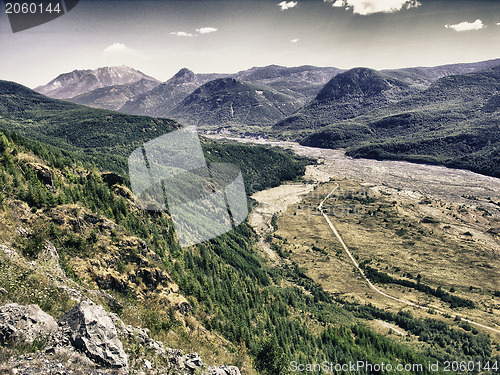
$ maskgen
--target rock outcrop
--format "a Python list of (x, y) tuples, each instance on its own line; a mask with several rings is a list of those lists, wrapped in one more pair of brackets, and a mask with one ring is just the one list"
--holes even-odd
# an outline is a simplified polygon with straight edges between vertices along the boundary
[(60, 329), (55, 319), (43, 311), (36, 305), (31, 305), (25, 306), (14, 303), (10, 303), (0, 307), (0, 343), (6, 343), (20, 341), (31, 343), (38, 342), (54, 341), (60, 334)]
[(206, 374), (209, 375), (241, 375), (240, 371), (238, 367), (232, 366), (227, 366), (223, 365), (219, 367), (209, 367)]
[(124, 183), (124, 178), (116, 173), (112, 172), (103, 172), (101, 176), (104, 182), (110, 186), (110, 187), (117, 184), (121, 184), (120, 185)]
[(54, 180), (54, 174), (52, 170), (48, 167), (44, 165), (37, 163), (31, 163), (27, 164), (33, 169), (36, 174), (38, 179), (45, 185), (53, 186)]
[(104, 309), (90, 301), (82, 301), (81, 303), (62, 316), (59, 321), (65, 335), (69, 337), (71, 342), (74, 347), (82, 351), (90, 358), (96, 362), (111, 368), (128, 369), (128, 359), (125, 353), (121, 342), (118, 337), (116, 328), (112, 321)]
[[(241, 375), (238, 367), (222, 365), (220, 367), (212, 366), (205, 367), (201, 357), (197, 352), (184, 354), (182, 350), (165, 347), (161, 341), (156, 341), (149, 336), (149, 330), (124, 324), (117, 314), (110, 313), (110, 317), (115, 325), (120, 336), (133, 341), (152, 351), (159, 357), (166, 358), (169, 364), (168, 369), (164, 369), (166, 374), (187, 375), (195, 374), (200, 369), (205, 368), (204, 375)], [(144, 367), (150, 369), (148, 365)], [(160, 370), (159, 374), (164, 374)]]
[[(74, 373), (76, 368), (82, 374), (94, 375), (135, 373), (139, 374), (154, 373), (160, 375), (191, 375), (195, 374), (214, 375), (242, 375), (236, 366), (205, 366), (199, 353), (185, 353), (181, 350), (166, 347), (161, 341), (157, 341), (150, 337), (148, 329), (127, 325), (114, 313), (109, 314), (100, 306), (89, 300), (84, 300), (57, 320), (44, 312), (36, 305), (25, 306), (13, 303), (0, 306), (0, 344), (21, 343), (34, 343), (40, 351), (11, 357), (5, 365), (14, 373), (30, 375), (50, 373), (64, 374)], [(126, 340), (142, 347), (149, 353), (148, 357), (139, 357), (129, 362), (121, 341)]]

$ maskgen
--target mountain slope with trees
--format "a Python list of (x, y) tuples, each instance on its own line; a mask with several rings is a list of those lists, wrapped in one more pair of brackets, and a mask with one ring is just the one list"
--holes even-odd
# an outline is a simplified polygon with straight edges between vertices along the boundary
[[(325, 360), (340, 363), (361, 360), (377, 363), (424, 363), (447, 360), (491, 360), (491, 343), (487, 337), (476, 332), (462, 332), (436, 320), (414, 318), (409, 314), (395, 316), (372, 307), (365, 307), (337, 301), (309, 278), (297, 264), (285, 262), (279, 267), (271, 266), (257, 254), (256, 235), (246, 221), (222, 236), (185, 249), (179, 247), (169, 212), (152, 212), (140, 210), (133, 201), (128, 187), (120, 181), (110, 182), (102, 170), (104, 162), (92, 164), (86, 155), (100, 141), (98, 136), (107, 123), (107, 116), (119, 114), (102, 110), (87, 109), (88, 122), (81, 120), (79, 130), (86, 136), (87, 146), (64, 134), (67, 130), (60, 122), (85, 109), (74, 104), (48, 99), (17, 84), (1, 82), (0, 113), (3, 129), (0, 133), (0, 233), (2, 244), (14, 249), (27, 262), (13, 261), (2, 253), (0, 286), (6, 291), (0, 294), (1, 303), (38, 304), (57, 318), (72, 307), (70, 290), (80, 290), (91, 298), (97, 299), (126, 322), (148, 328), (154, 338), (179, 347), (194, 347), (215, 361), (238, 365), (249, 374), (287, 374), (291, 359), (310, 364)], [(297, 160), (289, 153), (261, 147), (214, 143), (210, 140), (205, 146), (211, 161), (244, 162), (246, 179), (260, 181), (259, 190), (301, 175), (308, 160)], [(365, 326), (366, 319), (384, 316), (421, 336), (427, 348), (440, 347), (431, 351), (410, 347), (375, 333)], [(120, 121), (129, 120), (129, 125), (115, 132), (103, 154), (123, 153), (155, 134), (139, 135), (129, 131), (154, 120), (146, 117), (120, 115)], [(74, 281), (59, 287), (36, 268), (23, 268), (21, 264), (41, 265), (40, 257), (47, 243), (53, 244), (62, 271)], [(147, 348), (136, 340), (125, 349), (132, 359), (131, 365), (144, 366), (143, 358), (151, 358)], [(36, 349), (18, 347), (2, 342), (0, 346), (0, 358)], [(36, 141), (47, 136), (44, 131), (50, 124), (52, 146)], [(176, 129), (176, 123), (165, 121), (163, 131)], [(153, 357), (153, 366), (161, 365), (162, 358)], [(24, 138), (12, 130), (23, 130)], [(377, 373), (364, 369), (359, 374)], [(424, 365), (422, 373), (430, 373)], [(465, 350), (474, 345), (474, 351)]]
[(190, 94), (177, 106), (168, 112), (166, 115), (184, 124), (216, 128), (245, 125), (250, 126), (261, 126), (270, 125), (297, 109), (299, 105), (294, 97), (287, 95), (268, 87), (239, 81), (233, 78), (222, 78), (208, 82)]
[(427, 89), (383, 108), (378, 108), (360, 117), (326, 126), (304, 138), (301, 143), (305, 145), (328, 148), (347, 148), (347, 154), (352, 156), (387, 159), (397, 159), (428, 163), (437, 163), (449, 166), (468, 169), (493, 176), (500, 177), (500, 132), (498, 126), (500, 115), (497, 98), (500, 87), (500, 66), (480, 72), (443, 77), (434, 83)]
[(155, 88), (147, 92), (130, 99), (119, 109), (122, 113), (159, 117), (163, 117), (167, 116), (168, 111), (176, 106), (188, 95), (200, 86), (209, 81), (219, 78), (225, 75), (209, 74), (196, 74), (187, 68), (183, 68), (167, 81), (159, 85)]
[(311, 102), (292, 115), (274, 125), (273, 130), (278, 133), (283, 131), (294, 130), (317, 129), (333, 123), (366, 114), (375, 109), (381, 109), (417, 91), (407, 83), (371, 69), (365, 68), (355, 68), (348, 71), (338, 74), (325, 85)]

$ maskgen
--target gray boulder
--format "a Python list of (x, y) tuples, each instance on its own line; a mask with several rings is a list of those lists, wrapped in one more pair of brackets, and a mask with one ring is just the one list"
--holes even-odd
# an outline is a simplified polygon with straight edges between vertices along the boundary
[(10, 303), (0, 307), (0, 342), (4, 343), (12, 341), (28, 342), (32, 343), (36, 341), (42, 344), (57, 339), (60, 335), (60, 330), (56, 321), (49, 315), (43, 311), (36, 305), (31, 305), (25, 306), (14, 303)]
[(59, 319), (59, 323), (63, 329), (64, 334), (68, 336), (73, 346), (77, 349), (82, 351), (90, 358), (96, 362), (107, 367), (126, 370), (128, 369), (128, 359), (123, 349), (122, 344), (117, 335), (117, 330), (111, 319), (106, 312), (101, 306), (95, 304), (91, 301), (85, 300), (66, 313)]
[(198, 353), (190, 353), (183, 356), (183, 360), (185, 368), (195, 371), (197, 368), (203, 366), (203, 363), (201, 358)]
[(209, 367), (207, 370), (206, 375), (241, 375), (240, 370), (235, 366), (229, 366), (223, 365), (219, 367)]
[(52, 170), (48, 167), (44, 165), (36, 163), (29, 163), (28, 165), (33, 169), (37, 176), (40, 181), (45, 185), (53, 186), (54, 178), (54, 174)]

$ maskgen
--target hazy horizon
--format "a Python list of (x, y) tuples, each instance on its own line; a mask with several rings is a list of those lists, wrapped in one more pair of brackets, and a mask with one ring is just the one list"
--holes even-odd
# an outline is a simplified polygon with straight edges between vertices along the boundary
[(80, 0), (79, 4), (70, 12), (60, 18), (34, 28), (13, 34), (3, 7), (0, 16), (0, 79), (11, 80), (33, 88), (47, 83), (60, 74), (79, 69), (94, 69), (99, 67), (126, 65), (165, 82), (184, 66), (197, 73), (232, 73), (258, 66), (279, 65), (288, 67), (310, 65), (346, 69), (361, 66), (377, 69), (386, 69), (468, 63), (500, 58), (500, 2), (491, 0), (459, 1), (448, 2), (437, 0), (299, 0), (295, 1), (191, 0), (157, 1), (110, 0), (106, 1)]

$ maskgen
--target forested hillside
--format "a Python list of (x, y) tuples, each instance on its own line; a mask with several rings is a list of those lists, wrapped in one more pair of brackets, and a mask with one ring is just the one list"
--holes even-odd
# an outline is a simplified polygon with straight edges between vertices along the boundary
[(374, 110), (379, 110), (417, 91), (407, 83), (383, 73), (367, 68), (354, 68), (335, 76), (323, 87), (312, 101), (292, 115), (274, 125), (272, 129), (279, 133), (285, 131), (296, 131), (300, 132), (311, 129), (317, 129), (344, 120), (367, 114)]
[[(305, 275), (305, 271), (282, 254), (283, 260), (280, 266), (271, 266), (256, 251), (257, 236), (246, 222), (226, 234), (201, 244), (184, 249), (179, 247), (169, 213), (138, 210), (125, 183), (108, 180), (102, 169), (124, 170), (119, 163), (140, 143), (178, 127), (173, 121), (122, 115), (113, 112), (87, 109), (73, 104), (50, 100), (12, 83), (2, 83), (0, 121), (4, 130), (0, 135), (0, 234), (3, 243), (37, 264), (48, 243), (53, 244), (63, 271), (91, 298), (98, 298), (126, 322), (148, 328), (157, 339), (165, 340), (167, 345), (192, 347), (244, 369), (248, 374), (288, 374), (290, 361), (313, 363), (325, 360), (338, 363), (361, 360), (373, 363), (423, 363), (448, 360), (485, 360), (491, 357), (491, 340), (477, 332), (460, 332), (437, 320), (415, 318), (408, 314), (388, 316), (384, 311), (337, 300)], [(259, 190), (302, 175), (309, 160), (295, 158), (290, 153), (263, 147), (238, 145), (206, 141), (204, 145), (208, 160), (230, 162), (240, 165), (246, 182), (251, 184), (251, 189)], [(5, 256), (1, 262), (2, 272), (0, 301), (39, 305), (54, 316), (59, 316), (73, 305), (67, 288), (58, 287), (35, 267), (25, 269)], [(366, 320), (381, 316), (404, 326), (412, 333), (421, 337), (422, 348), (409, 347), (373, 332), (365, 324)], [(131, 358), (140, 360), (147, 351), (137, 343), (126, 350)], [(5, 342), (0, 353), (3, 357), (37, 348), (11, 348)], [(379, 372), (360, 370), (359, 374)], [(50, 141), (50, 146), (37, 140)], [(424, 365), (422, 373), (430, 373)]]
[(362, 116), (348, 120), (334, 122), (305, 137), (301, 142), (305, 145), (330, 148), (338, 148), (347, 147), (347, 154), (356, 157), (405, 160), (428, 163), (437, 163), (449, 166), (467, 169), (496, 177), (500, 177), (500, 133), (498, 125), (500, 118), (498, 107), (498, 91), (500, 87), (500, 66), (482, 72), (451, 76), (441, 78), (424, 91), (380, 109), (374, 110)]
[(291, 91), (286, 94), (270, 87), (239, 81), (233, 78), (221, 78), (209, 82), (198, 88), (180, 102), (177, 106), (166, 113), (169, 118), (173, 118), (186, 125), (192, 125), (217, 129), (228, 127), (237, 128), (243, 126), (269, 126), (298, 109), (301, 105), (295, 97), (297, 94)]
[[(72, 154), (75, 158), (92, 166), (116, 172), (127, 178), (127, 159), (132, 151), (147, 141), (179, 128), (179, 124), (171, 120), (121, 114), (116, 112), (91, 108), (48, 98), (13, 82), (0, 81), (0, 129), (12, 131), (27, 138), (38, 140), (57, 147), (67, 154)], [(204, 141), (202, 145), (210, 162), (225, 161), (235, 163), (242, 169), (248, 189), (251, 184), (257, 184), (260, 189), (278, 185), (280, 180), (292, 179), (297, 175), (304, 172), (304, 164), (312, 161), (300, 160), (288, 152), (268, 148)]]
[[(56, 149), (9, 135), (1, 134), (0, 178), (2, 187), (0, 200), (1, 234), (4, 243), (18, 250), (28, 259), (37, 259), (48, 241), (56, 246), (63, 271), (85, 290), (101, 289), (113, 297), (106, 299), (109, 309), (116, 312), (124, 319), (148, 328), (157, 338), (166, 339), (172, 331), (183, 337), (178, 343), (189, 346), (198, 341), (198, 350), (215, 350), (205, 338), (197, 336), (192, 327), (200, 323), (211, 332), (221, 334), (229, 341), (220, 349), (235, 353), (231, 361), (241, 367), (248, 366), (252, 374), (250, 356), (255, 359), (255, 368), (262, 374), (287, 374), (289, 360), (308, 362), (326, 360), (344, 363), (359, 360), (390, 363), (425, 363), (431, 358), (374, 333), (360, 323), (357, 317), (370, 318), (355, 306), (345, 309), (313, 282), (293, 262), (278, 268), (270, 267), (255, 251), (255, 235), (246, 222), (229, 233), (205, 243), (182, 250), (178, 247), (169, 214), (142, 212), (136, 208), (126, 187), (106, 184), (100, 171), (74, 167), (74, 159), (64, 156)], [(22, 271), (5, 259), (1, 265), (11, 270), (0, 279), (0, 285), (6, 292), (0, 297), (2, 301), (10, 301), (24, 304), (35, 303), (56, 317), (73, 305), (65, 289), (56, 288), (51, 281), (41, 278), (36, 269)], [(162, 292), (159, 280), (171, 278), (186, 298)], [(490, 352), (488, 339), (464, 335), (463, 340), (476, 339), (484, 348), (474, 354), (474, 358), (487, 358)], [(141, 248), (140, 253), (152, 251), (158, 261), (146, 263), (137, 251)], [(454, 349), (455, 358), (473, 358), (458, 349)], [(97, 266), (95, 259), (105, 259), (107, 266)], [(12, 207), (16, 207), (17, 219), (12, 219)], [(40, 298), (45, 289), (49, 291), (48, 297)], [(136, 348), (136, 359), (144, 350)]]

